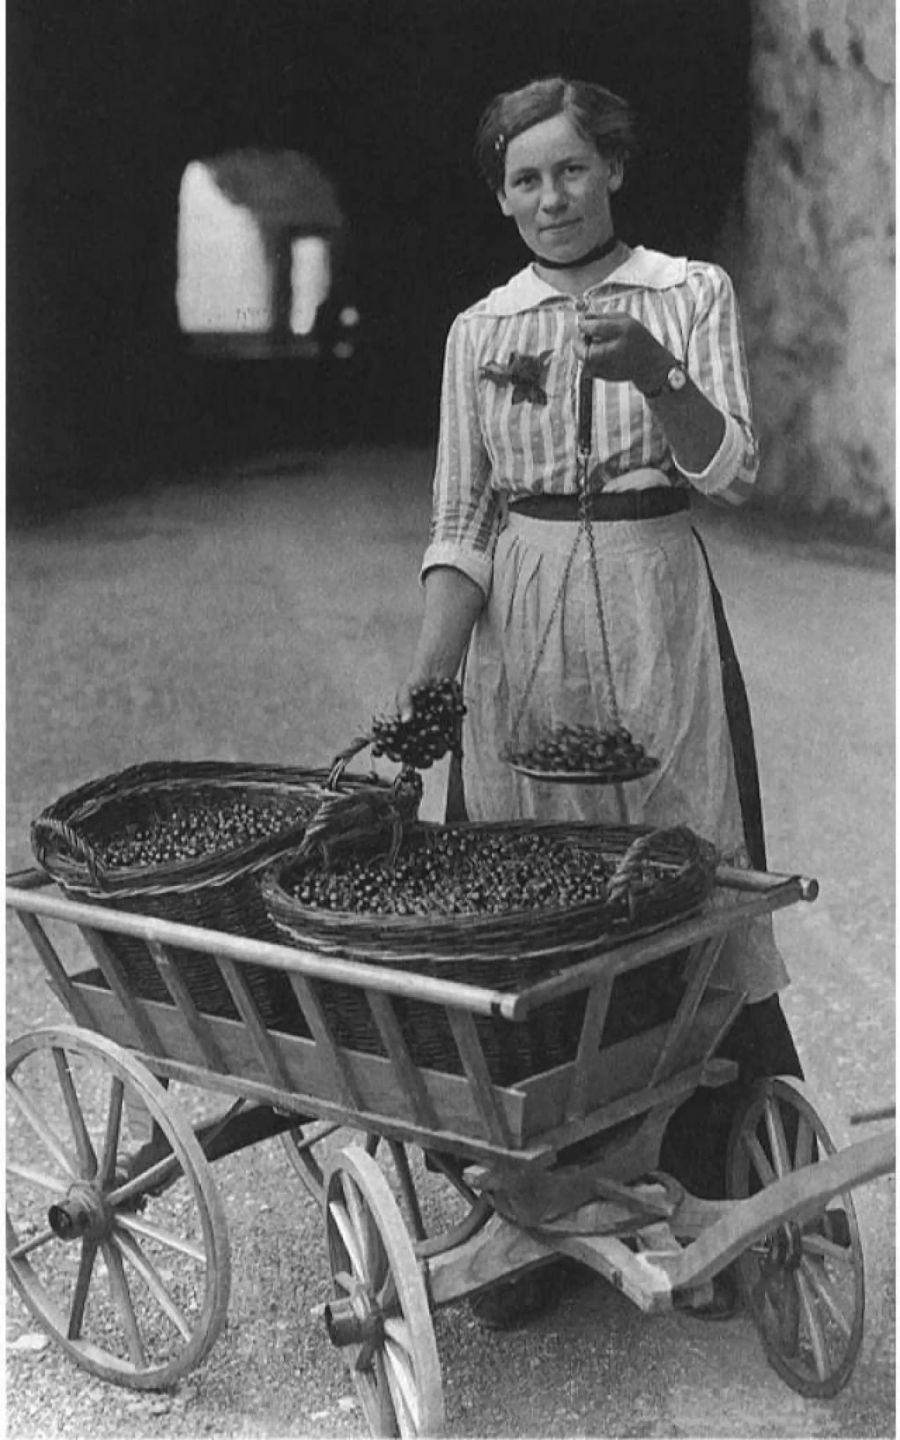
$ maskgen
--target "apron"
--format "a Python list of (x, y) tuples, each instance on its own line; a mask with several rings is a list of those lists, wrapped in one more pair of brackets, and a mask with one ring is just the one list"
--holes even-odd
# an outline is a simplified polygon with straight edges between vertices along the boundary
[[(446, 818), (622, 823), (615, 788), (540, 784), (517, 774), (501, 757), (508, 743), (526, 744), (555, 723), (606, 724), (614, 701), (620, 721), (661, 765), (653, 774), (620, 787), (628, 823), (662, 826), (684, 824), (713, 843), (728, 862), (765, 868), (765, 851), (753, 735), (745, 689), (721, 602), (702, 544), (685, 511), (657, 518), (592, 524), (613, 687), (604, 659), (588, 546), (583, 537), (572, 558), (579, 522), (543, 520), (510, 512), (496, 544), (491, 593), (473, 631), (464, 672), (465, 718), (462, 767), (451, 768)], [(787, 970), (774, 942), (771, 918), (766, 915), (729, 933), (713, 981), (746, 992), (749, 1002), (760, 1001), (788, 984)]]

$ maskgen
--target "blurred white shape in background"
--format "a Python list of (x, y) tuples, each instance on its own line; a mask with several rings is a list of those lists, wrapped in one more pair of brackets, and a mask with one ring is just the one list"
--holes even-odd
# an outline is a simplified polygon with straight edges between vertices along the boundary
[(329, 294), (332, 276), (329, 242), (321, 236), (309, 235), (293, 239), (291, 246), (291, 301), (290, 330), (297, 335), (309, 335), (313, 330), (318, 310)]
[(259, 225), (249, 209), (226, 198), (206, 164), (196, 160), (187, 166), (181, 183), (178, 228), (178, 277), (176, 293), (177, 312), (181, 329), (186, 332), (266, 332), (272, 325), (272, 274)]

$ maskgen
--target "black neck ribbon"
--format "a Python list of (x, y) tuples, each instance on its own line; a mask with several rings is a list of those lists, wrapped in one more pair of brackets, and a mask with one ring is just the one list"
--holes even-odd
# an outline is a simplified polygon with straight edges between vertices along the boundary
[(539, 255), (534, 256), (537, 262), (542, 267), (559, 270), (580, 268), (606, 257), (614, 250), (619, 242), (616, 235), (612, 234), (608, 239), (575, 259), (564, 261), (551, 260)]

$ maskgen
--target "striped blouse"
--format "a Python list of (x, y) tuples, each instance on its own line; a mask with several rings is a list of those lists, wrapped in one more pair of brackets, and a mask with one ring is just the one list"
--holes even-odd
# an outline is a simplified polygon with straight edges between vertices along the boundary
[[(501, 496), (576, 493), (578, 363), (576, 358), (577, 310), (575, 298), (552, 287), (530, 266), (455, 318), (449, 333), (445, 356), (431, 532), (421, 571), (443, 564), (463, 571), (487, 593), (490, 586), (493, 550), (502, 515)], [(615, 491), (651, 484), (692, 485), (704, 494), (735, 504), (747, 497), (758, 469), (740, 321), (732, 284), (722, 268), (636, 247), (619, 267), (582, 297), (592, 315), (624, 311), (638, 320), (685, 365), (692, 380), (725, 417), (725, 432), (718, 450), (702, 473), (691, 472), (679, 463), (650, 407), (633, 384), (595, 382), (590, 487)]]

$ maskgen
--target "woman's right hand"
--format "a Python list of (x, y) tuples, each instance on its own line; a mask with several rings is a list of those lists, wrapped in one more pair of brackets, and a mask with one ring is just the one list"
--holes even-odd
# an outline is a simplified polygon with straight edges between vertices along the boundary
[(413, 715), (412, 692), (416, 685), (423, 682), (411, 675), (398, 687), (394, 699), (394, 711), (401, 721), (407, 722)]
[(412, 717), (412, 690), (420, 685), (455, 677), (458, 670), (475, 621), (484, 604), (484, 596), (479, 587), (466, 575), (452, 567), (436, 566), (425, 577), (425, 607), (419, 639), (409, 674), (396, 692), (397, 713), (403, 721)]
[(403, 722), (411, 720), (413, 713), (412, 692), (419, 686), (446, 678), (453, 678), (436, 669), (414, 668), (398, 689), (395, 696), (395, 712)]

